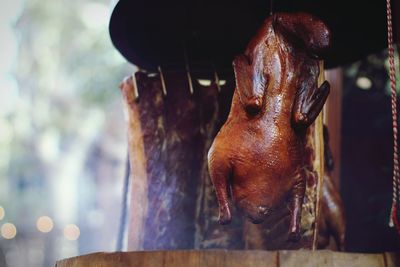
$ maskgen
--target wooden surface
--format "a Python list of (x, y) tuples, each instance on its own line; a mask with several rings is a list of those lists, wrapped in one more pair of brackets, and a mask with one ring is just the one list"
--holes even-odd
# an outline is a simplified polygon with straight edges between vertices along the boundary
[(324, 124), (328, 127), (330, 140), (329, 141), (330, 146), (334, 162), (334, 168), (331, 174), (332, 179), (335, 185), (339, 188), (340, 182), (340, 177), (341, 157), (340, 159), (341, 151), (341, 137), (342, 115), (342, 108), (343, 72), (341, 68), (336, 68), (334, 69), (326, 70), (325, 73), (326, 80), (328, 80), (331, 86), (330, 94), (325, 105), (324, 110)]
[(216, 250), (188, 250), (186, 251), (169, 251), (135, 252), (98, 253), (62, 260), (57, 262), (56, 267), (137, 267), (141, 266), (152, 267), (201, 267), (205, 266), (220, 267), (228, 266), (231, 267), (257, 267), (261, 266), (266, 267), (285, 267), (304, 266), (311, 267), (315, 266), (338, 267), (391, 267), (400, 266), (400, 253), (361, 254), (343, 253), (328, 251), (240, 251)]
[[(325, 171), (324, 170), (325, 161), (324, 163), (324, 149), (323, 126), (323, 112), (322, 110), (314, 123), (313, 133), (313, 138), (315, 158), (312, 162), (312, 166), (317, 175), (316, 193), (315, 206), (315, 228), (314, 226), (312, 249), (316, 250), (318, 246), (318, 236), (319, 224), (321, 213), (321, 198), (324, 175)], [(318, 79), (318, 85), (320, 87), (325, 80), (324, 69), (324, 62), (320, 61), (319, 65), (320, 71)]]

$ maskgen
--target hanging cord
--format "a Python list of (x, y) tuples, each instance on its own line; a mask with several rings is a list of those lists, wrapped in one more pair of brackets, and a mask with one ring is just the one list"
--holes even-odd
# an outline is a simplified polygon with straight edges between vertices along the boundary
[(389, 225), (391, 227), (395, 226), (398, 232), (400, 233), (400, 227), (397, 215), (399, 191), (400, 180), (399, 173), (398, 145), (398, 134), (397, 111), (396, 79), (395, 72), (394, 52), (393, 35), (392, 21), (391, 4), (391, 0), (386, 0), (387, 23), (388, 39), (389, 70), (391, 91), (391, 102), (393, 129), (393, 189), (392, 204)]

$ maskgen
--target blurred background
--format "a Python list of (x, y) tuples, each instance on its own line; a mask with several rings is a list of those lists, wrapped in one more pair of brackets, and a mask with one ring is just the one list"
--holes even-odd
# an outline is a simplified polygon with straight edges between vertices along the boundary
[[(98, 251), (115, 251), (119, 226), (123, 181), (127, 149), (126, 126), (118, 86), (122, 78), (131, 72), (133, 67), (127, 63), (113, 47), (108, 35), (108, 22), (111, 6), (108, 0), (87, 1), (69, 0), (1, 0), (0, 17), (0, 250), (0, 266), (54, 266), (55, 260)], [(343, 101), (342, 128), (341, 191), (345, 201), (348, 220), (348, 251), (373, 252), (397, 249), (399, 245), (395, 232), (387, 227), (391, 196), (391, 124), (387, 54), (383, 51), (343, 68)]]
[(118, 86), (122, 78), (132, 69), (112, 46), (108, 32), (110, 1), (106, 0), (87, 1), (69, 0), (46, 1), (32, 0), (1, 0), (0, 17), (0, 230), (0, 266), (54, 266), (55, 260), (95, 251), (112, 251), (116, 249), (116, 241), (119, 224), (120, 208), (127, 147), (126, 128)]

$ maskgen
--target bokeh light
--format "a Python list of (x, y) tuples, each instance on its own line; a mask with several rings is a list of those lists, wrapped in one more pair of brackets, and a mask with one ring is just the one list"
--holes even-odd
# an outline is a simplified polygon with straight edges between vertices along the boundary
[(78, 226), (74, 224), (68, 224), (64, 229), (64, 237), (69, 240), (73, 241), (78, 239), (80, 235), (80, 230)]
[(198, 83), (203, 86), (210, 86), (211, 84), (211, 80), (205, 79), (198, 79)]
[(2, 225), (1, 230), (1, 234), (3, 238), (8, 239), (12, 239), (16, 236), (17, 232), (17, 230), (14, 224), (10, 223), (6, 223)]
[[(210, 86), (212, 82), (212, 80), (206, 79), (197, 79), (198, 83), (203, 86)], [(219, 86), (224, 86), (226, 84), (226, 80), (219, 80)]]
[(39, 217), (36, 223), (37, 228), (40, 232), (44, 233), (48, 233), (49, 232), (53, 229), (54, 225), (53, 221), (50, 217), (46, 216), (42, 216), (40, 217)]
[(365, 90), (369, 90), (372, 86), (372, 81), (367, 77), (359, 77), (356, 81), (357, 86), (362, 89)]

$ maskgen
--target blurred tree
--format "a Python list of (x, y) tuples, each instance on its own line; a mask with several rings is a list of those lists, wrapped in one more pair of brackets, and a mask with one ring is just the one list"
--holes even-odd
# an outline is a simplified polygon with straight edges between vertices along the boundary
[[(0, 205), (6, 209), (5, 221), (13, 222), (17, 228), (17, 236), (12, 240), (0, 239), (0, 246), (4, 249), (9, 266), (54, 266), (55, 260), (93, 251), (114, 250), (118, 227), (119, 209), (122, 187), (122, 180), (126, 151), (125, 125), (117, 87), (121, 79), (131, 68), (112, 46), (108, 33), (109, 6), (106, 0), (90, 1), (64, 0), (54, 1), (24, 0), (10, 18), (11, 28), (16, 36), (16, 42), (12, 44), (17, 53), (10, 71), (6, 74), (14, 88), (4, 82), (0, 84), (7, 93), (2, 95), (2, 103), (11, 103), (9, 108), (0, 110), (0, 155), (5, 155), (0, 165)], [(43, 215), (50, 216), (54, 221), (54, 229), (47, 235), (36, 230), (36, 220)], [(63, 236), (63, 229), (68, 224), (76, 224), (81, 229), (78, 241), (70, 241)], [(5, 15), (16, 5), (9, 1), (2, 10)]]

